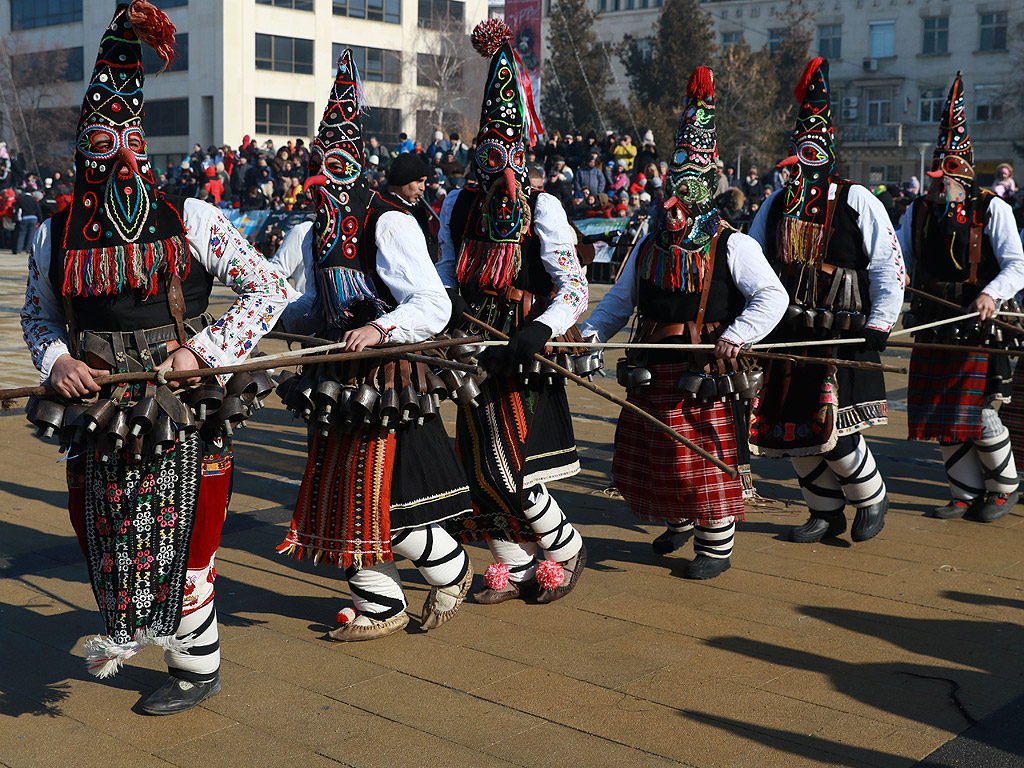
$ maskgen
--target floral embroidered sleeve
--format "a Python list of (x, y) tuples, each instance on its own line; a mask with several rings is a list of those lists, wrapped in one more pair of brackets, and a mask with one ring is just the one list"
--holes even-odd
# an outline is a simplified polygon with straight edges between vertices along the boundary
[(48, 378), (53, 364), (59, 357), (68, 352), (66, 323), (62, 304), (53, 291), (49, 278), (50, 258), (50, 222), (45, 222), (36, 232), (30, 247), (25, 302), (21, 311), (21, 322), (25, 341), (30, 351), (34, 365), (39, 369), (41, 382)]
[(540, 193), (536, 202), (533, 226), (540, 240), (543, 263), (553, 282), (555, 295), (551, 304), (537, 319), (552, 328), (552, 335), (556, 336), (564, 333), (579, 319), (588, 306), (589, 296), (588, 283), (578, 259), (572, 230), (565, 213), (557, 199), (547, 193)]
[(245, 358), (263, 335), (271, 330), (290, 298), (293, 290), (288, 283), (238, 232), (217, 209), (198, 200), (187, 200), (184, 207), (184, 216), (189, 244), (193, 254), (206, 271), (232, 289), (239, 296), (226, 313), (211, 326), (203, 330), (188, 342), (188, 347), (212, 367), (234, 364)]

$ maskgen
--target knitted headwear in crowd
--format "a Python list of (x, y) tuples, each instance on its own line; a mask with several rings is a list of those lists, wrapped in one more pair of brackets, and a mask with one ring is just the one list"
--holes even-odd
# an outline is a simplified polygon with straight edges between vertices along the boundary
[(520, 242), (529, 229), (530, 217), (525, 149), (534, 145), (541, 126), (533, 107), (532, 87), (521, 61), (509, 42), (513, 33), (500, 19), (489, 19), (475, 26), (471, 38), (472, 46), (480, 55), (491, 59), (484, 89), (480, 127), (473, 162), (481, 187), (485, 192), (483, 218), (486, 224), (487, 240), (465, 239), (457, 273), (460, 283), (471, 283), (480, 288), (502, 288), (508, 285), (521, 266)]
[(380, 196), (368, 186), (363, 172), (364, 144), (359, 114), (362, 103), (362, 88), (351, 50), (346, 48), (338, 58), (336, 78), (316, 136), (310, 147), (309, 169), (311, 174), (304, 185), (315, 197), (316, 212), (314, 243), (316, 255), (316, 276), (327, 319), (335, 327), (349, 326), (356, 302), (369, 302), (374, 308), (371, 319), (383, 313), (386, 309), (373, 286), (373, 265), (365, 263), (368, 251), (363, 242), (367, 218), (371, 210), (382, 204)]
[(962, 74), (959, 70), (950, 89), (942, 114), (939, 133), (933, 155), (932, 167), (926, 174), (933, 179), (930, 188), (930, 196), (941, 195), (949, 204), (963, 203), (970, 194), (974, 182), (973, 147), (967, 125), (966, 116), (965, 94), (962, 82)]
[(667, 290), (697, 291), (703, 283), (710, 243), (720, 224), (719, 214), (712, 199), (717, 182), (717, 140), (716, 135), (714, 75), (708, 67), (699, 66), (691, 74), (687, 86), (687, 99), (675, 137), (675, 148), (669, 162), (663, 224), (655, 236), (656, 248), (648, 248), (639, 262), (640, 276)]
[(73, 198), (62, 243), (66, 254), (63, 292), (67, 295), (115, 294), (130, 289), (141, 289), (146, 296), (157, 292), (158, 276), (168, 268), (185, 277), (190, 263), (183, 223), (158, 194), (142, 127), (144, 78), (141, 40), (154, 49), (167, 65), (174, 60), (174, 27), (163, 12), (144, 0), (135, 0), (129, 4), (120, 4), (102, 38), (96, 62), (84, 99), (78, 127), (75, 156), (76, 174)]
[(818, 56), (808, 63), (794, 91), (794, 97), (800, 104), (795, 127), (789, 145), (791, 156), (781, 163), (789, 166), (791, 175), (784, 192), (782, 225), (778, 231), (778, 252), (783, 262), (813, 263), (820, 249), (825, 247), (828, 216), (828, 190), (833, 177), (836, 159), (834, 130), (831, 111), (828, 61)]

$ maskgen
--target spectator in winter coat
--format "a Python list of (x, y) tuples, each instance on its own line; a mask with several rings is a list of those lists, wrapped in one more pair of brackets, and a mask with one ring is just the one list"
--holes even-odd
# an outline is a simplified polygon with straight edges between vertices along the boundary
[(642, 138), (642, 145), (637, 154), (635, 164), (638, 167), (645, 170), (649, 164), (657, 163), (658, 159), (652, 130), (647, 130)]
[(439, 152), (443, 156), (446, 151), (450, 148), (450, 143), (445, 140), (442, 131), (435, 131), (433, 138), (433, 142), (426, 148), (426, 153), (429, 158), (434, 158)]
[(612, 150), (611, 154), (617, 161), (621, 159), (626, 161), (626, 171), (633, 170), (634, 161), (637, 156), (637, 148), (632, 143), (630, 135), (623, 135)]
[(743, 181), (742, 189), (749, 202), (759, 204), (764, 197), (764, 185), (758, 174), (757, 166), (751, 165), (748, 170), (747, 175)]
[(604, 192), (607, 183), (603, 171), (598, 165), (598, 156), (597, 152), (591, 152), (586, 159), (585, 164), (578, 169), (574, 175), (573, 182), (577, 196), (581, 196), (582, 190), (587, 189), (595, 195)]
[[(42, 217), (42, 210), (35, 192), (30, 192), (26, 190), (18, 196), (15, 208), (16, 216), (18, 222), (13, 249), (14, 254), (26, 252), (37, 227)], [(41, 199), (43, 193), (38, 193)]]
[(996, 195), (1012, 203), (1016, 193), (1017, 189), (1013, 175), (1013, 167), (1007, 163), (1003, 163), (996, 167), (995, 180), (991, 189)]

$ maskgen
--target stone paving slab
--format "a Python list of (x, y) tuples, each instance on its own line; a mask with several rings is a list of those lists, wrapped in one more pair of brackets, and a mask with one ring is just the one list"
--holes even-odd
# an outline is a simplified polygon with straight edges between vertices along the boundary
[[(660, 558), (649, 550), (656, 528), (638, 523), (608, 488), (616, 408), (580, 389), (570, 388), (583, 472), (552, 490), (588, 541), (589, 568), (571, 596), (547, 607), (517, 602), (496, 607), (467, 603), (453, 622), (425, 635), (414, 618), (406, 632), (376, 643), (335, 644), (325, 638), (348, 594), (339, 569), (283, 559), (273, 549), (284, 535), (304, 464), (305, 429), (273, 402), (239, 436), (234, 498), (217, 564), (224, 690), (192, 712), (167, 719), (139, 715), (138, 703), (164, 680), (161, 654), (146, 650), (112, 680), (97, 681), (85, 671), (81, 643), (100, 628), (85, 568), (66, 519), (61, 458), (54, 446), (36, 440), (19, 412), (0, 413), (0, 715), (0, 766), (410, 766), (697, 766), (701, 768), (910, 767), (970, 725), (949, 697), (954, 684), (965, 710), (978, 720), (1019, 699), (1024, 691), (1024, 516), (1019, 509), (993, 525), (928, 519), (923, 515), (946, 498), (936, 446), (905, 442), (905, 415), (893, 407), (890, 424), (867, 433), (892, 492), (886, 529), (871, 542), (796, 545), (786, 541), (786, 530), (806, 517), (787, 461), (754, 460), (757, 488), (770, 502), (749, 507), (737, 537), (732, 569), (714, 581), (694, 584), (679, 577), (693, 549)], [(36, 382), (16, 325), (25, 265), (0, 254), (0, 387)], [(427, 589), (411, 565), (399, 562), (414, 617)], [(478, 579), (491, 558), (484, 547), (471, 546)], [(891, 393), (905, 388), (905, 376), (887, 377)]]

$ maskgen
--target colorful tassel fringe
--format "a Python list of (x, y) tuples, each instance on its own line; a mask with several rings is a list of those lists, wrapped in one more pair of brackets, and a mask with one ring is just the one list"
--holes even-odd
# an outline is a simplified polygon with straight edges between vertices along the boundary
[(509, 286), (521, 268), (521, 245), (517, 243), (498, 243), (467, 239), (462, 242), (457, 274), (460, 285), (467, 285), (482, 290), (501, 290)]
[(368, 301), (374, 304), (377, 310), (374, 319), (388, 312), (388, 307), (378, 296), (370, 280), (364, 272), (344, 267), (319, 268), (316, 273), (319, 291), (319, 297), (331, 326), (341, 328), (347, 327), (352, 317), (352, 305), (361, 301)]
[(174, 271), (183, 279), (189, 275), (191, 260), (185, 236), (177, 235), (166, 240), (144, 243), (128, 243), (122, 246), (66, 251), (63, 293), (69, 296), (115, 295), (129, 289), (141, 289), (146, 297), (155, 295), (158, 287), (157, 275), (166, 266), (167, 272)]
[(784, 263), (811, 264), (816, 262), (825, 245), (826, 228), (824, 225), (788, 216), (782, 216), (782, 227), (778, 229), (777, 250), (780, 260)]

